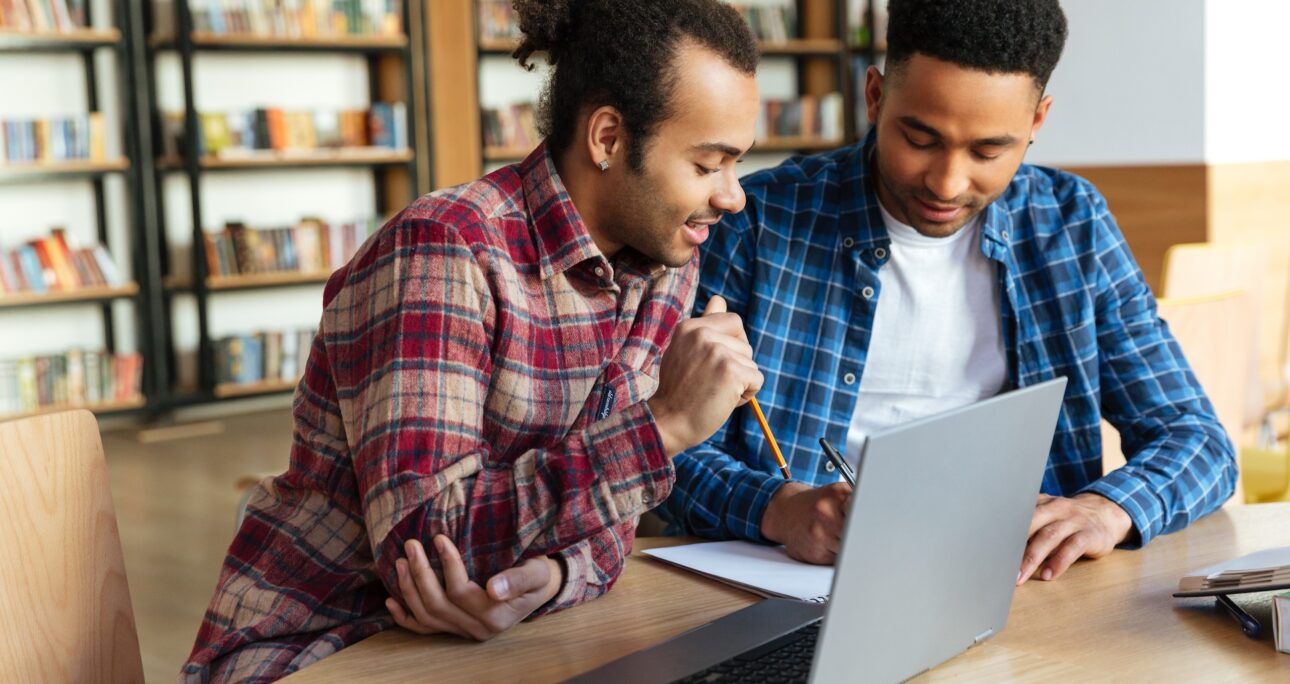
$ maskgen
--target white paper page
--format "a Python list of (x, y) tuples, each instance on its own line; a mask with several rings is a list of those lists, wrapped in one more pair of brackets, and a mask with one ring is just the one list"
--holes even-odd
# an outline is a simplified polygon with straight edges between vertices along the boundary
[(834, 571), (831, 566), (821, 566), (802, 563), (789, 558), (783, 547), (761, 545), (743, 541), (723, 541), (650, 549), (643, 553), (702, 574), (759, 589), (771, 594), (810, 601), (826, 600), (830, 592)]
[(1223, 573), (1232, 572), (1247, 572), (1263, 570), (1270, 570), (1284, 566), (1290, 566), (1290, 547), (1281, 547), (1256, 552), (1216, 565), (1196, 570), (1188, 574), (1188, 576), (1203, 576), (1212, 579)]

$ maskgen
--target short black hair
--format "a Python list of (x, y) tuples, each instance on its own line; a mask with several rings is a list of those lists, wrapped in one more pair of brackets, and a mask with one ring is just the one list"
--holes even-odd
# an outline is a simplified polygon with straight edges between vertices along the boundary
[(750, 76), (755, 73), (760, 52), (750, 29), (733, 7), (719, 0), (515, 0), (513, 4), (524, 36), (513, 56), (527, 69), (533, 53), (544, 52), (554, 69), (539, 104), (539, 127), (552, 153), (564, 152), (573, 141), (579, 115), (586, 109), (609, 105), (621, 112), (629, 139), (627, 164), (635, 170), (642, 169), (645, 151), (657, 124), (670, 116), (671, 93), (678, 76), (672, 68), (676, 52), (686, 39), (714, 52), (734, 68)]
[(889, 0), (888, 10), (887, 59), (888, 68), (898, 68), (916, 53), (972, 69), (994, 73), (1027, 73), (1034, 79), (1040, 92), (1044, 89), (1061, 55), (1067, 35), (1067, 22), (1058, 0)]

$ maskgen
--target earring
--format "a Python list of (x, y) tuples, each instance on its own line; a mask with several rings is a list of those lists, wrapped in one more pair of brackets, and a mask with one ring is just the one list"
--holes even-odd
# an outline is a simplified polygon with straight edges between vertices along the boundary
[(608, 170), (610, 166), (609, 160), (605, 159), (598, 162), (598, 167), (600, 171), (604, 172)]
[(1033, 145), (1035, 141), (1033, 138), (1029, 141), (1029, 145)]

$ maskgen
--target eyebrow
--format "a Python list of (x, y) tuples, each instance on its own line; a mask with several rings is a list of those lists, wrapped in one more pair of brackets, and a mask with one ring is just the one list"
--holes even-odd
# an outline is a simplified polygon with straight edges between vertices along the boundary
[[(898, 119), (900, 123), (938, 139), (945, 138), (937, 129), (912, 116), (905, 116)], [(1018, 139), (1010, 133), (998, 136), (978, 139), (971, 142), (972, 146), (1008, 146), (1016, 143)]]
[(709, 142), (693, 145), (692, 150), (707, 152), (714, 152), (738, 159), (742, 156), (745, 152), (729, 144), (717, 142)]

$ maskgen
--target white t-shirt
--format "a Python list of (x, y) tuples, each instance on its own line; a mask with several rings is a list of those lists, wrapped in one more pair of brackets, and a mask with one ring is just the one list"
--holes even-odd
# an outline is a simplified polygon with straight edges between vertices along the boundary
[(891, 240), (889, 261), (879, 269), (880, 289), (870, 345), (859, 388), (859, 395), (846, 440), (846, 458), (854, 467), (868, 434), (916, 419), (972, 403), (1001, 392), (1007, 380), (1006, 356), (1000, 329), (1000, 290), (996, 264), (980, 253), (982, 214), (949, 238), (928, 238), (883, 210), (882, 215)]

